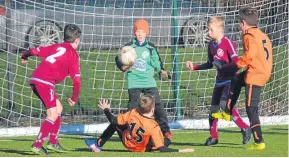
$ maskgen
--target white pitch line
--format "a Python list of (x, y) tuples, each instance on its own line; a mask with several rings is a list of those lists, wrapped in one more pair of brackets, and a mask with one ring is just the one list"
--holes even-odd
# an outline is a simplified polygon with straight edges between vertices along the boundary
[(0, 140), (0, 142), (7, 142), (14, 141), (16, 140)]

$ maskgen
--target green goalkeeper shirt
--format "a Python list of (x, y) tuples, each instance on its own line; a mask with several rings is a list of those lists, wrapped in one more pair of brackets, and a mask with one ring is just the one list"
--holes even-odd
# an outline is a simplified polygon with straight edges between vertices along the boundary
[(160, 72), (162, 68), (161, 63), (158, 52), (157, 51), (154, 45), (146, 40), (142, 45), (139, 45), (137, 40), (133, 40), (133, 41), (125, 45), (126, 46), (130, 46), (134, 48), (135, 48), (137, 54), (137, 58), (134, 64), (131, 68), (126, 71), (126, 77), (128, 85), (128, 89), (135, 88), (148, 88), (157, 87), (156, 82), (154, 78), (154, 71), (155, 69), (158, 73)]

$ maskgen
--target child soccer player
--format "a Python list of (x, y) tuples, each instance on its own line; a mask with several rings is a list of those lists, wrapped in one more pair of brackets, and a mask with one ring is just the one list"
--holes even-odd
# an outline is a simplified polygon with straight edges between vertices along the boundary
[[(224, 20), (220, 17), (211, 17), (209, 24), (209, 35), (212, 40), (210, 42), (208, 48), (208, 62), (200, 65), (193, 65), (191, 61), (186, 61), (186, 67), (192, 71), (197, 70), (202, 70), (211, 69), (214, 64), (217, 68), (217, 73), (215, 86), (213, 91), (210, 110), (209, 114), (210, 136), (205, 143), (206, 146), (218, 144), (218, 137), (217, 124), (218, 120), (212, 117), (212, 113), (218, 112), (220, 108), (224, 109), (225, 108), (229, 90), (231, 80), (235, 74), (237, 70), (234, 66), (238, 60), (238, 56), (236, 52), (236, 47), (235, 43), (228, 39), (224, 34)], [(251, 136), (250, 129), (246, 123), (242, 119), (235, 107), (232, 111), (234, 116), (233, 120), (240, 129), (243, 135), (243, 145), (249, 142)]]
[(135, 22), (134, 27), (134, 33), (136, 37), (134, 40), (124, 46), (130, 46), (136, 49), (137, 57), (136, 62), (131, 65), (127, 66), (122, 64), (117, 55), (116, 64), (121, 71), (126, 72), (127, 78), (129, 98), (129, 102), (128, 109), (137, 108), (137, 102), (141, 93), (148, 95), (154, 96), (156, 100), (155, 111), (155, 118), (160, 125), (162, 131), (165, 136), (169, 138), (172, 137), (168, 123), (167, 115), (161, 102), (156, 82), (154, 78), (154, 69), (162, 76), (166, 76), (168, 72), (163, 69), (163, 66), (156, 48), (152, 43), (148, 41), (146, 37), (149, 35), (149, 24), (145, 19), (140, 19)]
[(56, 95), (55, 88), (55, 84), (59, 83), (65, 79), (69, 74), (73, 81), (73, 92), (72, 97), (68, 99), (68, 103), (70, 106), (74, 106), (78, 99), (80, 88), (81, 81), (80, 78), (80, 67), (79, 56), (76, 50), (80, 42), (81, 31), (77, 25), (71, 24), (67, 24), (64, 29), (64, 43), (59, 44), (55, 44), (46, 47), (32, 48), (22, 53), (22, 63), (24, 64), (28, 62), (28, 56), (36, 56), (42, 58), (40, 65), (35, 69), (30, 80), (30, 85), (33, 91), (39, 98), (43, 103), (47, 111), (47, 117), (44, 121), (42, 125), (37, 139), (32, 146), (31, 150), (35, 153), (47, 155), (46, 149), (42, 146), (46, 138), (50, 135), (50, 139), (48, 144), (47, 149), (53, 150), (59, 152), (67, 152), (59, 143), (57, 137), (61, 124), (61, 115), (63, 107)]
[[(165, 146), (165, 140), (159, 125), (154, 119), (155, 102), (155, 98), (151, 96), (140, 96), (138, 103), (138, 107), (131, 110), (123, 114), (118, 114), (117, 117), (113, 116), (109, 111), (110, 105), (107, 100), (102, 100), (104, 101), (99, 100), (99, 107), (104, 110), (106, 116), (111, 124), (115, 133), (116, 130), (125, 148), (132, 152), (148, 152), (154, 150), (158, 150), (161, 152), (194, 152), (194, 149), (172, 149)], [(85, 143), (95, 152), (100, 152), (103, 146), (107, 140), (96, 141), (93, 139), (85, 139)]]
[(246, 70), (235, 77), (232, 83), (231, 94), (229, 97), (225, 112), (213, 114), (214, 118), (223, 118), (227, 120), (230, 120), (233, 108), (240, 93), (242, 86), (245, 86), (246, 100), (246, 109), (247, 115), (249, 119), (251, 128), (254, 138), (255, 143), (251, 145), (248, 149), (253, 150), (261, 150), (265, 149), (265, 144), (262, 135), (261, 127), (259, 117), (259, 112), (258, 105), (260, 101), (260, 94), (262, 88), (270, 78), (272, 69), (273, 58), (272, 49), (272, 44), (270, 40), (267, 35), (260, 30), (257, 26), (258, 22), (258, 17), (257, 10), (249, 7), (245, 7), (240, 9), (239, 13), (240, 21), (240, 27), (242, 31), (243, 35), (243, 43), (244, 53), (237, 63), (237, 68), (245, 68)]
[[(126, 72), (126, 75), (128, 86), (129, 99), (128, 110), (135, 108), (138, 106), (139, 97), (141, 93), (155, 97), (155, 106), (154, 115), (156, 120), (159, 124), (163, 135), (167, 138), (171, 138), (172, 136), (170, 129), (168, 125), (168, 121), (166, 113), (160, 99), (159, 93), (154, 76), (154, 69), (164, 78), (171, 78), (168, 72), (164, 70), (163, 65), (160, 58), (155, 46), (145, 38), (149, 35), (149, 24), (146, 20), (140, 19), (135, 22), (133, 31), (136, 37), (134, 40), (124, 46), (131, 46), (136, 50), (137, 56), (136, 62), (129, 65), (124, 65), (121, 61), (118, 54), (115, 58), (115, 61), (117, 66), (122, 72)], [(113, 135), (115, 131), (113, 125), (109, 125), (103, 133), (98, 139), (98, 141), (105, 141), (109, 139)]]

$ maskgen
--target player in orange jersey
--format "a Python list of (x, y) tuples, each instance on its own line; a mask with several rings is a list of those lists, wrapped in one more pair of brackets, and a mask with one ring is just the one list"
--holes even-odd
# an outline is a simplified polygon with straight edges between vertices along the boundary
[(260, 100), (260, 94), (262, 88), (270, 78), (272, 69), (273, 57), (272, 48), (272, 44), (268, 36), (260, 30), (257, 26), (258, 21), (258, 17), (257, 10), (252, 8), (246, 7), (239, 10), (240, 22), (240, 27), (243, 33), (243, 42), (244, 54), (237, 63), (237, 67), (247, 69), (235, 77), (231, 84), (231, 90), (230, 94), (225, 111), (226, 112), (217, 113), (213, 114), (213, 117), (218, 118), (223, 118), (227, 120), (231, 120), (231, 111), (233, 107), (234, 107), (240, 93), (242, 85), (246, 87), (245, 91), (246, 93), (246, 111), (250, 122), (250, 126), (253, 134), (255, 143), (248, 148), (252, 150), (261, 150), (265, 149), (265, 144), (262, 135), (261, 127), (259, 117), (259, 111), (258, 107)]
[[(162, 132), (158, 123), (154, 120), (155, 98), (151, 96), (141, 96), (138, 102), (138, 107), (131, 110), (123, 114), (118, 114), (117, 117), (113, 116), (110, 111), (110, 105), (107, 100), (100, 100), (98, 105), (104, 112), (109, 121), (113, 127), (112, 129), (117, 132), (122, 142), (126, 149), (133, 152), (146, 152), (154, 150), (158, 150), (161, 152), (194, 152), (194, 149), (173, 149), (169, 148), (164, 144), (169, 144), (170, 139), (164, 138)], [(103, 140), (99, 138), (98, 140), (90, 139), (85, 139), (86, 145), (91, 148), (93, 152), (100, 152), (103, 146), (107, 140)]]

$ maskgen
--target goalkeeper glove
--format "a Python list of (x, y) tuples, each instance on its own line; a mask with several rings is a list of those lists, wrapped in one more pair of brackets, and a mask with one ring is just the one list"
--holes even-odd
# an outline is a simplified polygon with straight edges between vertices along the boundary
[(160, 78), (160, 80), (162, 80), (167, 81), (172, 79), (171, 73), (170, 72), (165, 70), (161, 70), (159, 74)]

